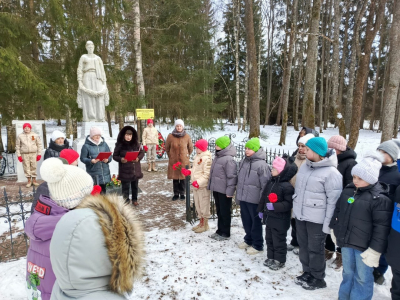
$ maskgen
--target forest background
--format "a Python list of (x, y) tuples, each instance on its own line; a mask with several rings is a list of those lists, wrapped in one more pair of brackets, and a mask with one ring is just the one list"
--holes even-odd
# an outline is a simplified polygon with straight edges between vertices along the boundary
[[(365, 120), (369, 120), (369, 129), (382, 131), (382, 141), (397, 137), (400, 115), (400, 1), (391, 0), (136, 0), (0, 0), (0, 101), (1, 125), (6, 126), (9, 151), (15, 139), (15, 129), (10, 122), (15, 119), (66, 119), (66, 134), (77, 136), (77, 123), (81, 121), (82, 114), (76, 102), (78, 84), (76, 70), (80, 56), (86, 52), (85, 44), (88, 39), (96, 45), (95, 53), (104, 61), (110, 93), (110, 104), (107, 108), (107, 121), (118, 123), (121, 128), (127, 116), (134, 116), (136, 108), (154, 108), (158, 122), (170, 122), (176, 118), (182, 118), (193, 127), (210, 130), (216, 122), (227, 120), (252, 137), (260, 135), (260, 124), (275, 124), (281, 126), (280, 146), (285, 143), (288, 124), (299, 131), (299, 126), (318, 127), (321, 132), (330, 125), (337, 126), (341, 135), (348, 137), (350, 146), (354, 148)], [(5, 150), (0, 136), (0, 152)]]

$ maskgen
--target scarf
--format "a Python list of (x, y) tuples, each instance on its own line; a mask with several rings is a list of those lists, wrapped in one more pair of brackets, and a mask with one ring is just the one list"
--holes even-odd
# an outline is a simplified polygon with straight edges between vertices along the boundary
[(91, 138), (91, 137), (88, 138), (89, 140), (90, 141), (97, 146), (102, 142), (102, 138), (99, 138), (101, 139), (97, 142), (92, 139)]
[(184, 129), (182, 132), (179, 132), (175, 129), (174, 129), (171, 134), (174, 136), (180, 138), (178, 137), (182, 137), (186, 135), (186, 133)]

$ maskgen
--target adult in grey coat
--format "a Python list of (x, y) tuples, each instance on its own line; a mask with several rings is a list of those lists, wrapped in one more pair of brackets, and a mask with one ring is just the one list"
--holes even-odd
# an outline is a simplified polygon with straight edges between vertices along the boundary
[(307, 149), (307, 154), (306, 163), (301, 166), (297, 176), (293, 198), (293, 213), (296, 219), (297, 235), (299, 246), (299, 255), (303, 268), (303, 275), (296, 278), (296, 283), (303, 286), (304, 289), (312, 290), (326, 287), (326, 282), (324, 281), (326, 264), (325, 261), (324, 246), (326, 234), (330, 233), (329, 225), (335, 209), (336, 203), (342, 191), (342, 176), (337, 169), (338, 162), (335, 150), (328, 149), (326, 140), (321, 137), (316, 137), (311, 139), (306, 143)]
[(215, 157), (212, 163), (210, 173), (210, 177), (207, 189), (213, 192), (213, 196), (215, 201), (218, 219), (217, 231), (210, 237), (219, 241), (227, 239), (230, 237), (231, 216), (232, 198), (236, 189), (237, 179), (237, 166), (234, 158), (236, 155), (236, 149), (231, 143), (229, 137), (224, 136), (216, 139), (216, 148)]
[(96, 158), (100, 152), (111, 152), (109, 147), (102, 136), (87, 136), (85, 143), (81, 150), (80, 160), (86, 165), (86, 170), (89, 175), (91, 175), (95, 183), (96, 184), (101, 186), (103, 195), (106, 191), (106, 184), (111, 181), (111, 176), (109, 166), (109, 164), (112, 160), (112, 154), (106, 159), (100, 161)]
[(84, 199), (77, 208), (65, 214), (57, 224), (50, 245), (50, 259), (56, 279), (51, 296), (51, 300), (68, 300), (72, 299), (87, 300), (119, 300), (126, 299), (123, 295), (132, 291), (134, 281), (140, 278), (144, 264), (143, 234), (140, 223), (132, 207), (119, 200), (117, 196), (90, 196)]
[(257, 209), (261, 198), (263, 188), (264, 188), (271, 177), (271, 173), (269, 167), (266, 162), (266, 153), (260, 146), (259, 138), (253, 138), (246, 143), (246, 156), (241, 162), (239, 166), (237, 191), (236, 194), (236, 203), (240, 204), (241, 216), (244, 229), (245, 231), (244, 242), (238, 246), (241, 248), (247, 248), (247, 254), (256, 254), (263, 251), (263, 242), (262, 223), (258, 215)]

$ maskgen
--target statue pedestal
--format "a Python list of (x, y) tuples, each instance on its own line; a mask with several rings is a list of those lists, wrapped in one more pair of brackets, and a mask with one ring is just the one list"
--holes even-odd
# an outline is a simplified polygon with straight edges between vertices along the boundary
[[(12, 123), (16, 128), (16, 136), (17, 136), (23, 132), (23, 128), (22, 127), (24, 123), (30, 123), (32, 127), (32, 131), (38, 134), (40, 137), (42, 144), (42, 148), (43, 150), (41, 156), (42, 156), (41, 160), (37, 163), (37, 179), (41, 179), (40, 174), (40, 167), (43, 160), (45, 150), (44, 147), (43, 134), (43, 130), (42, 126), (45, 122), (42, 120), (13, 120)], [(17, 173), (17, 182), (27, 182), (27, 178), (25, 176), (22, 163), (21, 163), (17, 160), (17, 156), (15, 154), (15, 162)]]
[[(107, 122), (82, 122), (81, 137), (77, 139), (75, 139), (72, 146), (74, 150), (81, 154), (81, 150), (85, 142), (87, 137), (90, 133), (90, 129), (93, 125), (102, 129), (102, 136), (109, 147), (111, 152), (113, 152), (117, 141), (116, 137), (111, 139)], [(114, 174), (118, 176), (118, 162), (113, 160), (109, 165), (111, 176)], [(78, 166), (86, 171), (86, 166), (79, 160)]]

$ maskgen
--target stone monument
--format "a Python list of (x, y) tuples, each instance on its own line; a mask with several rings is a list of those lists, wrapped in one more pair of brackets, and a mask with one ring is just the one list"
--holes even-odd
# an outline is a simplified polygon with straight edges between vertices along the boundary
[[(108, 124), (105, 120), (105, 106), (109, 106), (109, 95), (106, 81), (106, 76), (103, 63), (101, 58), (94, 54), (95, 47), (92, 41), (87, 41), (86, 48), (88, 53), (81, 56), (77, 70), (77, 75), (79, 86), (77, 94), (77, 99), (78, 107), (82, 109), (83, 115), (83, 119), (80, 138), (76, 139), (73, 144), (73, 147), (80, 155), (81, 149), (84, 144), (92, 126), (96, 126), (102, 129), (103, 135), (102, 135), (112, 152), (115, 147), (116, 139), (110, 137), (110, 134)], [(114, 161), (110, 163), (110, 168), (111, 174), (118, 174), (118, 163), (114, 162)], [(79, 161), (79, 166), (85, 169), (85, 165)]]

